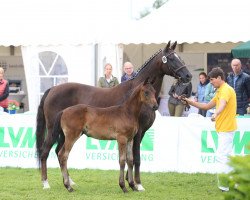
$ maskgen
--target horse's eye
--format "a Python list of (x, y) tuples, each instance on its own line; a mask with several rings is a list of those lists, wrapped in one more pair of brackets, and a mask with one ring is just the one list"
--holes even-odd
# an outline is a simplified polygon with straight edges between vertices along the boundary
[(146, 97), (149, 96), (149, 92), (147, 91), (145, 91), (144, 94)]

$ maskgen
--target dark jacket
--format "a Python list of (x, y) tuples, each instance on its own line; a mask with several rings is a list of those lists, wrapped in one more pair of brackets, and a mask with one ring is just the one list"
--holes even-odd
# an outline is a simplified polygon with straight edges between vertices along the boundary
[[(232, 87), (233, 87), (236, 93), (237, 101), (237, 114), (241, 114), (246, 114), (246, 109), (248, 106), (248, 99), (250, 99), (250, 76), (247, 74), (243, 72), (242, 72), (238, 75), (238, 80), (237, 78), (236, 82), (234, 86), (234, 79), (235, 75), (232, 73), (229, 74), (227, 78), (227, 83)], [(244, 113), (243, 113), (239, 110), (244, 110)]]
[(177, 82), (178, 83), (174, 83), (171, 87), (168, 94), (170, 95), (169, 99), (169, 103), (171, 103), (177, 105), (182, 104), (181, 100), (178, 99), (173, 97), (174, 92), (175, 93), (179, 96), (183, 95), (184, 94), (187, 98), (191, 96), (192, 89), (192, 85), (191, 82), (187, 83)]
[(134, 77), (135, 75), (136, 77), (136, 72), (132, 72), (131, 77), (128, 77), (126, 73), (123, 74), (121, 78), (121, 82), (124, 82)]

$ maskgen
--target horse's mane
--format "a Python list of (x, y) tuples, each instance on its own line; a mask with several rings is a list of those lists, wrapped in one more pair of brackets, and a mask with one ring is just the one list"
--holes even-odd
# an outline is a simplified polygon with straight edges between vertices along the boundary
[(131, 80), (137, 77), (140, 72), (145, 69), (145, 68), (149, 62), (161, 52), (163, 51), (161, 49), (159, 50), (154, 54), (146, 61), (145, 62), (138, 70), (137, 68), (136, 75), (130, 78), (129, 80)]

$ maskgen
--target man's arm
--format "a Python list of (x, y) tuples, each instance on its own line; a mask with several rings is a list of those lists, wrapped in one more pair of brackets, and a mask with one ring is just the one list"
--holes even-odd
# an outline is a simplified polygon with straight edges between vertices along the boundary
[(186, 101), (188, 104), (203, 110), (208, 110), (214, 107), (216, 104), (215, 102), (211, 100), (209, 103), (203, 103), (197, 102), (187, 98), (183, 98), (182, 100)]
[(216, 110), (212, 117), (213, 118), (215, 119), (225, 108), (227, 103), (226, 100), (222, 99), (221, 98), (219, 105), (219, 106)]

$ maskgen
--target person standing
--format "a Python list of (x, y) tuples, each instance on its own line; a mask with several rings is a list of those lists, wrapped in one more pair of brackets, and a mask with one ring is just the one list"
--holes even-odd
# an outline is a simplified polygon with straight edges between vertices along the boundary
[(232, 87), (233, 87), (236, 93), (237, 99), (237, 111), (236, 111), (238, 115), (243, 115), (247, 113), (248, 102), (249, 104), (250, 102), (250, 76), (242, 71), (242, 67), (241, 62), (239, 59), (233, 59), (231, 62), (231, 67), (233, 71), (231, 74), (230, 72), (227, 78), (227, 83)]
[(98, 87), (106, 88), (110, 88), (115, 86), (119, 84), (118, 79), (112, 75), (112, 65), (109, 63), (107, 63), (104, 68), (104, 77), (100, 77), (98, 81)]
[(134, 72), (134, 68), (131, 62), (125, 62), (123, 66), (124, 73), (121, 78), (121, 82), (124, 82), (133, 77), (136, 75), (136, 72)]
[(4, 70), (1, 66), (0, 69), (0, 108), (1, 106), (4, 110), (4, 112), (8, 112), (8, 103), (9, 89), (9, 85), (8, 81), (4, 79)]
[[(205, 103), (207, 102), (205, 98), (205, 93), (206, 87), (209, 82), (209, 80), (207, 78), (207, 74), (204, 72), (200, 72), (199, 75), (199, 81), (200, 81), (197, 87), (197, 92), (195, 98), (196, 101), (198, 102)], [(206, 117), (206, 112), (208, 111), (201, 109), (199, 109), (198, 114), (202, 115), (202, 116)]]
[(237, 128), (236, 113), (236, 105), (237, 107), (236, 98), (236, 94), (233, 88), (225, 82), (225, 76), (223, 70), (218, 67), (213, 69), (208, 75), (210, 79), (211, 84), (217, 89), (215, 95), (210, 102), (206, 103), (202, 103), (193, 101), (187, 98), (183, 98), (187, 103), (198, 108), (206, 110), (216, 107), (215, 111), (211, 118), (212, 121), (215, 121), (215, 127), (218, 137), (218, 146), (216, 154), (217, 154), (218, 170), (218, 177), (217, 175), (219, 189), (223, 191), (229, 191), (228, 185), (221, 175), (223, 173), (228, 174), (232, 169), (228, 164), (230, 154), (231, 155), (233, 148), (233, 143), (234, 133)]
[(191, 82), (187, 83), (182, 83), (180, 80), (176, 79), (175, 80), (175, 81), (171, 87), (168, 94), (170, 95), (168, 102), (168, 107), (170, 116), (181, 117), (183, 113), (185, 108), (185, 104), (181, 101), (181, 95), (185, 95), (186, 97), (190, 97), (191, 95), (192, 90), (192, 86)]
[[(214, 96), (216, 91), (216, 87), (215, 89), (212, 84), (209, 82), (206, 87), (205, 92), (205, 99), (207, 102), (211, 101), (211, 100)], [(207, 109), (206, 116), (207, 117), (211, 117), (215, 110), (215, 108), (213, 108), (208, 110)]]

